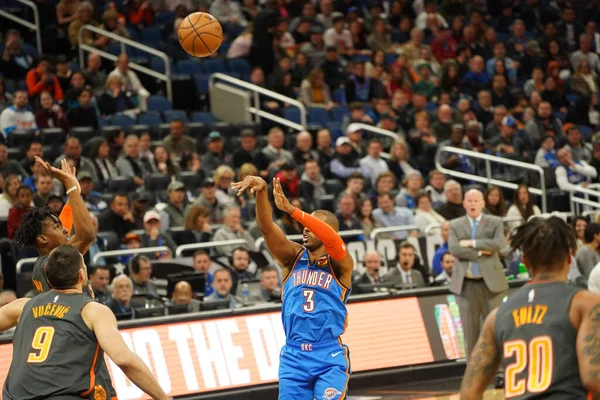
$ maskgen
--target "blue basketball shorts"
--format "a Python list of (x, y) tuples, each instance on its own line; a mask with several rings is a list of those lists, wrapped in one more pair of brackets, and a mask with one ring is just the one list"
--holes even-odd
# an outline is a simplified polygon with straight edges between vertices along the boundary
[(349, 348), (339, 340), (317, 343), (300, 343), (287, 341), (285, 346), (281, 349), (279, 371), (279, 400), (346, 400), (348, 382), (351, 374), (351, 369)]

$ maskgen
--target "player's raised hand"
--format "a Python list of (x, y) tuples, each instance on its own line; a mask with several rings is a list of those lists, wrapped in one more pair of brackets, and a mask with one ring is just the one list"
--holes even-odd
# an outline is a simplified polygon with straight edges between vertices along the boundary
[(275, 203), (278, 209), (279, 209), (290, 214), (294, 211), (295, 207), (291, 205), (291, 204), (285, 195), (281, 186), (279, 178), (273, 178), (273, 194)]
[(231, 185), (232, 189), (237, 190), (237, 195), (241, 196), (246, 189), (250, 188), (250, 193), (255, 193), (262, 190), (266, 188), (266, 183), (261, 177), (255, 176), (247, 176), (244, 180), (240, 182), (236, 182)]
[(77, 187), (79, 192), (81, 191), (79, 183), (76, 177), (76, 167), (71, 167), (66, 159), (61, 160), (61, 167), (60, 169), (53, 166), (47, 162), (36, 156), (35, 159), (38, 164), (52, 176), (52, 178), (57, 179), (63, 184), (66, 191), (72, 187)]

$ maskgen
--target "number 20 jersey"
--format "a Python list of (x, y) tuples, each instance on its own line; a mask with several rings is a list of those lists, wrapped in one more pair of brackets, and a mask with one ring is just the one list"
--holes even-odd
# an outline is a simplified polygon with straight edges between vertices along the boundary
[(320, 258), (311, 266), (308, 251), (304, 248), (299, 254), (286, 279), (283, 284), (282, 297), (282, 320), (287, 341), (301, 343), (315, 343), (336, 340), (344, 333), (347, 322), (347, 314), (346, 303), (350, 290), (346, 288), (338, 281), (332, 268), (330, 257), (326, 255)]
[(580, 289), (563, 282), (553, 282), (540, 284), (527, 284), (509, 296), (508, 300), (500, 306), (496, 314), (495, 331), (495, 339), (502, 356), (502, 365), (505, 377), (505, 399), (531, 399), (572, 400), (586, 399), (587, 394), (580, 378), (576, 346), (577, 330), (573, 327), (569, 314), (572, 299)]
[(98, 385), (95, 378), (101, 366), (105, 368), (104, 354), (95, 335), (84, 322), (80, 312), (86, 304), (93, 301), (89, 296), (81, 293), (66, 294), (51, 289), (30, 300), (24, 307), (13, 337), (13, 358), (3, 391), (3, 400), (37, 400), (53, 398), (62, 399), (76, 398), (91, 399), (104, 399), (109, 398), (105, 388)]

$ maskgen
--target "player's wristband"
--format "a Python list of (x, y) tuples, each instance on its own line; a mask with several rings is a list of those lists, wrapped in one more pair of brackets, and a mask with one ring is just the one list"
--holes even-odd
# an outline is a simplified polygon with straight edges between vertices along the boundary
[(70, 188), (66, 191), (66, 194), (67, 196), (74, 192), (78, 190), (78, 187), (76, 186), (74, 186)]

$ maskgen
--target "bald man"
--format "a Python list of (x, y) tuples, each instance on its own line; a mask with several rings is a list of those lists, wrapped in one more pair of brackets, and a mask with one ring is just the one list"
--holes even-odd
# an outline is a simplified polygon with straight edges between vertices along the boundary
[(192, 298), (192, 288), (190, 284), (186, 281), (180, 281), (176, 283), (173, 291), (171, 300), (173, 304), (177, 305), (180, 304), (188, 304), (188, 312), (198, 312), (200, 309), (200, 302), (197, 300)]
[(500, 304), (508, 288), (502, 263), (499, 258), (499, 252), (505, 244), (502, 218), (482, 213), (485, 206), (483, 195), (479, 190), (472, 189), (465, 194), (463, 205), (466, 211), (466, 215), (455, 219), (450, 222), (450, 230), (448, 242), (449, 251), (455, 258), (450, 287), (450, 291), (459, 296), (458, 300), (465, 333), (466, 353), (468, 358), (481, 331), (481, 323), (493, 309)]
[(381, 257), (379, 253), (374, 251), (370, 251), (365, 253), (364, 259), (363, 264), (364, 262), (365, 271), (358, 279), (355, 283), (358, 284), (377, 284), (382, 282), (383, 280), (379, 273), (382, 263)]

